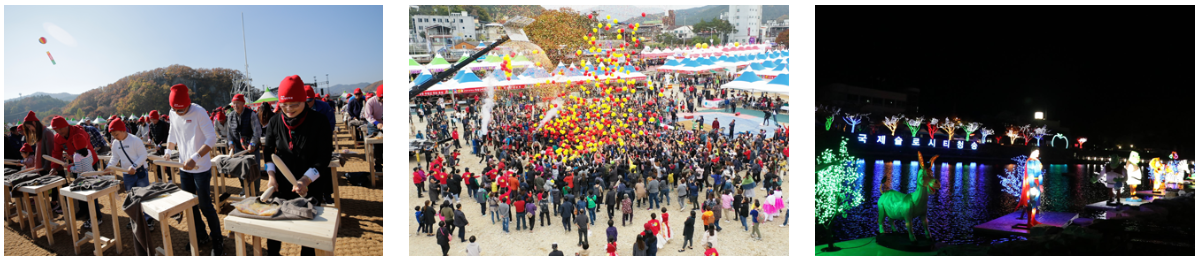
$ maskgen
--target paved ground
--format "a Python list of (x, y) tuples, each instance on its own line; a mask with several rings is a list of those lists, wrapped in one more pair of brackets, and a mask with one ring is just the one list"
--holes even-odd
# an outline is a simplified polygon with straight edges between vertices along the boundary
[[(515, 221), (510, 224), (510, 233), (504, 233), (499, 222), (492, 224), (488, 216), (480, 216), (480, 207), (472, 198), (462, 198), (464, 212), (471, 223), (466, 228), (466, 237), (476, 236), (483, 255), (506, 256), (539, 256), (548, 254), (551, 250), (550, 244), (557, 242), (560, 250), (570, 256), (581, 249), (575, 245), (578, 241), (578, 232), (568, 232), (563, 229), (561, 218), (552, 215), (548, 225), (535, 227), (533, 231), (523, 230), (517, 232)], [(791, 226), (779, 227), (783, 222), (783, 214), (773, 221), (761, 224), (760, 229), (763, 235), (763, 241), (751, 240), (747, 231), (742, 231), (740, 223), (735, 220), (721, 220), (722, 232), (718, 232), (716, 248), (722, 255), (745, 256), (785, 256), (789, 254), (788, 241)], [(407, 205), (403, 207), (408, 223), (406, 232), (409, 238), (409, 256), (432, 256), (441, 255), (441, 249), (436, 243), (436, 238), (417, 233), (413, 207), (424, 204), (429, 197), (419, 198), (411, 180), (411, 168), (417, 165), (416, 157), (409, 156), (409, 167), (405, 184), (409, 189)], [(700, 244), (703, 224), (697, 224), (694, 249), (683, 252), (677, 252), (682, 246), (682, 227), (690, 209), (681, 210), (677, 201), (668, 206), (669, 222), (674, 231), (675, 238), (671, 239), (658, 254), (665, 256), (703, 256), (703, 248)], [(632, 255), (632, 247), (637, 233), (641, 232), (643, 224), (650, 219), (650, 211), (643, 208), (634, 211), (635, 225), (621, 226), (620, 214), (616, 213), (614, 221), (618, 231), (618, 255)], [(597, 213), (593, 234), (588, 240), (591, 245), (588, 252), (593, 256), (605, 256), (604, 245), (608, 216), (601, 207)], [(471, 155), (471, 149), (464, 140), (460, 168), (468, 168), (476, 173), (485, 167), (478, 157)], [(449, 254), (463, 257), (467, 243), (459, 243), (456, 230)], [(417, 130), (425, 131), (425, 122), (420, 122), (414, 114), (412, 118)], [(767, 195), (764, 190), (756, 189), (756, 198), (762, 200)], [(783, 176), (783, 188), (789, 188), (789, 176)], [(672, 201), (678, 200), (672, 189)], [(697, 213), (697, 223), (702, 223), (699, 219), (701, 213)], [(421, 166), (427, 166), (422, 158)], [(785, 199), (790, 194), (785, 190)]]
[[(337, 240), (336, 255), (365, 256), (379, 256), (383, 254), (383, 183), (381, 182), (374, 188), (368, 188), (351, 185), (342, 177), (339, 181), (342, 198), (343, 214)], [(55, 242), (48, 245), (44, 232), (39, 230), (37, 240), (31, 240), (28, 228), (20, 229), (19, 224), (10, 220), (4, 223), (5, 255), (30, 256), (76, 255), (71, 245), (70, 234), (64, 231), (55, 232)], [(177, 254), (187, 254), (189, 250), (187, 239), (187, 225), (170, 220), (173, 249)], [(109, 212), (117, 208), (119, 222), (126, 223), (129, 217), (124, 212), (119, 210), (120, 206), (114, 206), (106, 200), (100, 200), (105, 221), (101, 228), (101, 235), (113, 235)], [(359, 172), (368, 170), (363, 157), (351, 157), (344, 168), (338, 168), (343, 172)], [(133, 255), (133, 234), (122, 225), (123, 255)], [(224, 247), (228, 255), (234, 255), (235, 241), (228, 230), (222, 230), (226, 236)], [(298, 245), (283, 243), (281, 255), (300, 255), (300, 249)], [(226, 178), (227, 183), (235, 194), (242, 190), (236, 178)], [(151, 232), (152, 244), (159, 247), (162, 243), (161, 231), (156, 230)], [(82, 255), (90, 255), (94, 249), (93, 244), (86, 244), (80, 248)], [(222, 219), (234, 208), (228, 206), (218, 210), (218, 217)], [(202, 256), (211, 255), (211, 247), (202, 244), (199, 250)], [(350, 144), (348, 133), (339, 137), (340, 144), (346, 145)], [(116, 249), (109, 249), (104, 255), (117, 255)], [(78, 221), (72, 227), (78, 229), (84, 222)], [(122, 192), (118, 196), (118, 201), (122, 201), (126, 195)], [(61, 222), (65, 222), (62, 215), (54, 215)], [(362, 148), (351, 151), (363, 154)]]

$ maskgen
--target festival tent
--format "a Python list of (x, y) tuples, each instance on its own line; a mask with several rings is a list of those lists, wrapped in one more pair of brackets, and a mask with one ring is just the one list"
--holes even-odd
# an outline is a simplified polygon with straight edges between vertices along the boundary
[(426, 81), (432, 79), (433, 75), (431, 74), (430, 70), (426, 69), (427, 70), (422, 70), (418, 76), (412, 81), (412, 83), (414, 87), (420, 85)]
[(626, 76), (625, 77), (643, 80), (646, 79), (647, 76), (641, 72), (636, 70), (634, 66), (628, 65), (624, 66), (625, 70), (624, 72)]
[(757, 90), (754, 87), (761, 84), (755, 84), (758, 82), (762, 81), (762, 79), (756, 76), (754, 72), (750, 71), (744, 71), (741, 75), (729, 82), (722, 85), (721, 88), (737, 89), (744, 90)]
[(409, 67), (410, 74), (414, 74), (419, 73), (422, 69), (426, 68), (425, 67), (418, 63), (414, 58), (410, 57), (409, 62), (408, 69)]
[(425, 67), (432, 72), (440, 72), (446, 70), (452, 66), (443, 58), (442, 58), (440, 54), (435, 54), (435, 58)]
[(664, 65), (658, 67), (656, 70), (662, 72), (671, 72), (677, 69), (681, 64), (680, 60), (672, 59), (665, 61)]
[(756, 82), (751, 84), (747, 90), (754, 91), (781, 93), (786, 94), (790, 92), (789, 76), (785, 73), (786, 74), (781, 74), (769, 81), (762, 81)]
[(511, 63), (514, 68), (517, 67), (524, 67), (528, 66), (530, 67), (534, 65), (534, 63), (530, 61), (529, 61), (527, 57), (523, 55), (519, 55), (515, 58), (511, 58)]
[(447, 82), (438, 84), (417, 95), (420, 96), (440, 95), (449, 94), (471, 93), (484, 91), (486, 86), (483, 81), (478, 78), (473, 72), (467, 71), (459, 71), (453, 79)]
[(557, 75), (564, 74), (567, 69), (563, 63), (561, 62), (550, 72), (552, 76), (553, 75)]

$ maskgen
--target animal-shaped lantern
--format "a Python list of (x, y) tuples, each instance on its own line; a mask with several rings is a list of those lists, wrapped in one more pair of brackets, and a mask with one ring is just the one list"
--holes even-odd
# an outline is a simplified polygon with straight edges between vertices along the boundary
[[(919, 221), (923, 222), (926, 237), (931, 237), (927, 212), (929, 195), (932, 191), (940, 188), (940, 181), (933, 175), (932, 168), (938, 156), (934, 156), (929, 160), (928, 164), (923, 160), (923, 156), (918, 151), (918, 159), (920, 163), (919, 177), (920, 183), (916, 191), (908, 194), (881, 188), (882, 195), (877, 202), (879, 233), (884, 234), (884, 217), (903, 220), (911, 241), (916, 241), (912, 223)], [(894, 223), (891, 230), (895, 230)]]

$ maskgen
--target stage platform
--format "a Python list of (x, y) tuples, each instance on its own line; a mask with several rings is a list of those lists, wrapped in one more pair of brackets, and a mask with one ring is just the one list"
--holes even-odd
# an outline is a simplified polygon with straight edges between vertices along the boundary
[[(1014, 225), (1026, 222), (1026, 219), (1017, 219), (1021, 212), (1015, 212), (973, 227), (976, 232), (983, 232), (997, 234), (1027, 236), (1029, 231), (1024, 229), (1019, 229), (1013, 228)], [(1038, 219), (1041, 224), (1058, 227), (1063, 227), (1069, 224), (1078, 218), (1078, 214), (1074, 213), (1048, 212), (1041, 212)]]
[(1140, 200), (1142, 201), (1130, 201), (1131, 198), (1121, 198), (1121, 205), (1115, 206), (1111, 206), (1107, 205), (1107, 201), (1101, 201), (1086, 205), (1085, 208), (1091, 209), (1106, 210), (1118, 210), (1121, 206), (1135, 207), (1144, 204), (1152, 202), (1160, 197), (1151, 197), (1151, 198)]
[(910, 252), (897, 250), (885, 247), (880, 245), (874, 241), (874, 237), (863, 238), (835, 243), (836, 246), (844, 249), (836, 252), (822, 252), (821, 249), (826, 248), (826, 244), (817, 245), (815, 249), (816, 256), (932, 256), (936, 254), (936, 250), (927, 252)]

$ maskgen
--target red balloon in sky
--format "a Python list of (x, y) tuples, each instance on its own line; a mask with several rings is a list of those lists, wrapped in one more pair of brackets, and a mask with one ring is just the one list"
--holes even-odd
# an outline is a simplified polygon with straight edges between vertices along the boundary
[(39, 41), (42, 44), (46, 44), (47, 42), (46, 38), (45, 37), (41, 37), (40, 36)]
[(587, 15), (588, 19), (593, 19), (593, 16), (590, 14)]
[(643, 12), (642, 14), (641, 12), (641, 16), (644, 17), (647, 15)]

